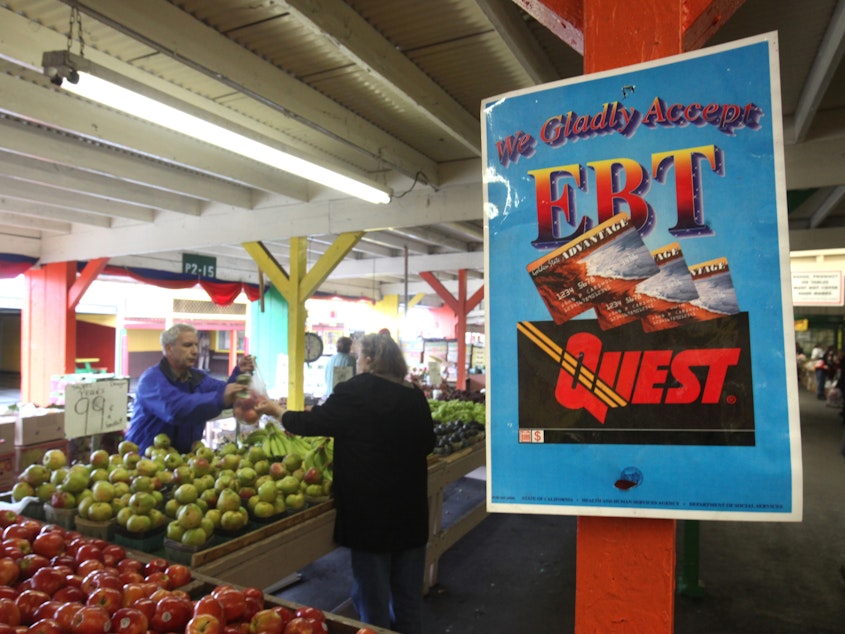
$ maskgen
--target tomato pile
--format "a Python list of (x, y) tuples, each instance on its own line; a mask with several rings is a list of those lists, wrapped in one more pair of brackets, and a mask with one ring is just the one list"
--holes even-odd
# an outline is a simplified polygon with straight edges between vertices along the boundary
[(329, 632), (325, 614), (316, 608), (302, 607), (295, 611), (282, 605), (266, 607), (263, 592), (257, 588), (238, 588), (225, 584), (216, 585), (199, 598), (193, 600), (185, 589), (193, 581), (193, 574), (187, 566), (158, 558), (145, 562), (129, 557), (122, 546), (18, 515), (13, 510), (2, 510), (0, 518), (0, 634), (156, 634), (173, 633), (206, 634), (316, 634)]

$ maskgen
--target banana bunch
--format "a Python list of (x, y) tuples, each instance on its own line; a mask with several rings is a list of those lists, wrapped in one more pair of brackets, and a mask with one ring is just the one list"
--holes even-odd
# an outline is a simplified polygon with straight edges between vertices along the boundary
[(323, 476), (331, 479), (333, 476), (333, 439), (329, 437), (313, 437), (305, 440), (310, 440), (310, 448), (305, 452), (303, 460), (303, 465), (306, 470), (314, 466), (325, 475)]
[(285, 431), (273, 423), (268, 421), (262, 431), (264, 435), (257, 444), (261, 445), (268, 457), (273, 458), (284, 458), (287, 454), (291, 453), (290, 438)]

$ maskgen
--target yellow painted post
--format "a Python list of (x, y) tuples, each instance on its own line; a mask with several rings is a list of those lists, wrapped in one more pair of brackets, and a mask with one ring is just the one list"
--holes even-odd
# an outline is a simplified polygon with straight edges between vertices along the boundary
[(360, 240), (365, 232), (353, 232), (340, 235), (308, 272), (307, 267), (307, 238), (299, 237), (292, 238), (290, 242), (290, 272), (286, 273), (282, 267), (260, 242), (242, 243), (244, 248), (288, 303), (289, 316), (288, 321), (288, 409), (304, 409), (304, 394), (305, 327), (307, 318), (305, 303), (314, 293), (337, 265)]

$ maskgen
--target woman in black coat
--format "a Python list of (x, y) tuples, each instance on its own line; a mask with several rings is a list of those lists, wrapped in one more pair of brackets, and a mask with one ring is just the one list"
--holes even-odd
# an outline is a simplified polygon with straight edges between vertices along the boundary
[(428, 534), (427, 455), (434, 449), (435, 437), (428, 400), (420, 389), (405, 380), (407, 367), (399, 346), (387, 333), (365, 335), (358, 344), (357, 373), (353, 378), (338, 385), (325, 403), (306, 411), (284, 411), (279, 403), (268, 401), (256, 408), (259, 412), (280, 418), (285, 429), (300, 436), (334, 436), (334, 470), (333, 491), (336, 513), (334, 536), (336, 543), (349, 548), (353, 578), (352, 599), (361, 621), (407, 634), (422, 634), (421, 611)]

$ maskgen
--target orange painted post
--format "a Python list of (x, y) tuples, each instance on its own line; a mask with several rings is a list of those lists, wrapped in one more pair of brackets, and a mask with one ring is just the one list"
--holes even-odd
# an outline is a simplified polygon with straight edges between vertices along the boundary
[[(640, 632), (652, 634), (671, 633), (674, 625), (674, 592), (676, 524), (673, 520), (598, 517), (579, 517), (576, 553), (576, 587), (575, 632), (579, 634), (602, 632)], [(591, 73), (676, 54), (683, 52), (683, 0), (642, 0), (634, 4), (607, 0), (584, 1), (584, 73)]]
[(23, 402), (31, 402), (41, 406), (50, 405), (50, 380), (53, 375), (72, 373), (75, 369), (76, 341), (76, 322), (74, 309), (69, 306), (69, 292), (76, 279), (76, 262), (47, 263), (38, 269), (30, 269), (25, 274), (25, 299), (22, 312), (22, 350), (21, 357), (22, 380), (21, 385)]

